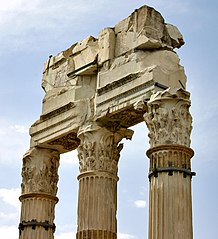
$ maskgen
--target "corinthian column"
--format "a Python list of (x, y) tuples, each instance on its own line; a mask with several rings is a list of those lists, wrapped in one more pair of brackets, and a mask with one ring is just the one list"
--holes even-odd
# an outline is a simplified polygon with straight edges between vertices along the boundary
[(120, 152), (124, 145), (119, 143), (123, 137), (131, 138), (133, 132), (129, 130), (121, 130), (118, 132), (114, 133), (106, 129), (95, 126), (91, 128), (87, 128), (79, 133), (78, 137), (80, 138), (81, 142), (78, 148), (78, 153), (80, 168), (80, 175), (78, 176), (79, 184), (78, 216), (77, 239), (117, 239), (117, 221), (116, 217), (117, 207), (117, 185), (118, 177), (117, 175)]
[(19, 239), (50, 239), (54, 238), (53, 234), (55, 230), (54, 217), (54, 209), (58, 199), (56, 196), (57, 190), (58, 174), (57, 174), (59, 163), (59, 152), (50, 149), (36, 148), (32, 148), (25, 154), (23, 158), (22, 181), (22, 194), (20, 197), (20, 201), (22, 202), (21, 213), (21, 217), (19, 227)]
[(148, 111), (144, 116), (145, 121), (149, 130), (150, 146), (152, 147), (146, 152), (150, 160), (150, 169), (149, 176), (150, 184), (149, 219), (149, 239), (193, 239), (192, 224), (192, 207), (191, 184), (191, 177), (195, 174), (191, 172), (191, 165), (190, 161), (194, 153), (190, 146), (190, 135), (192, 127), (192, 118), (189, 112), (190, 102), (189, 97), (189, 93), (183, 90), (168, 90), (153, 95), (148, 103)]

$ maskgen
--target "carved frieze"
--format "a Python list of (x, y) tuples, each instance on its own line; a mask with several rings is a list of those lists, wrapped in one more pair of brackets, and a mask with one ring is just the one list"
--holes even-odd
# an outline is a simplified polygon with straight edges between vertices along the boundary
[(32, 148), (25, 154), (23, 158), (22, 179), (22, 194), (29, 193), (45, 193), (53, 195), (56, 195), (57, 191), (58, 176), (59, 158), (59, 153), (55, 150), (39, 148)]
[(189, 93), (181, 89), (176, 91), (169, 89), (162, 92), (158, 92), (157, 94), (153, 95), (148, 103), (148, 112), (144, 114), (144, 118), (149, 131), (150, 144), (152, 148), (159, 145), (168, 144), (176, 144), (181, 145), (190, 146), (190, 136), (192, 128), (192, 118), (189, 111), (190, 103), (189, 97)]

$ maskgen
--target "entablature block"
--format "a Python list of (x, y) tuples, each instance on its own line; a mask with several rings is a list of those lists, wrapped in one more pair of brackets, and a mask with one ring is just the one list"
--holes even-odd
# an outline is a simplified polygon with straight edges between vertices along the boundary
[[(44, 66), (42, 81), (42, 86), (45, 91), (40, 119), (33, 124), (30, 130), (31, 140), (31, 147), (38, 146), (55, 148), (61, 152), (65, 152), (73, 149), (77, 147), (79, 143), (77, 136), (77, 132), (82, 125), (95, 121), (99, 124), (112, 130), (121, 127), (127, 128), (143, 121), (143, 115), (146, 111), (146, 105), (152, 94), (171, 88), (186, 88), (186, 78), (183, 67), (179, 63), (179, 59), (174, 49), (181, 47), (184, 43), (182, 35), (176, 27), (170, 24), (166, 24), (161, 14), (152, 8), (147, 6), (143, 6), (136, 10), (128, 17), (117, 24), (113, 27), (106, 28), (100, 31), (98, 38), (91, 36), (74, 44), (68, 49), (59, 53), (55, 56), (50, 56)], [(67, 141), (71, 142), (68, 146)]]

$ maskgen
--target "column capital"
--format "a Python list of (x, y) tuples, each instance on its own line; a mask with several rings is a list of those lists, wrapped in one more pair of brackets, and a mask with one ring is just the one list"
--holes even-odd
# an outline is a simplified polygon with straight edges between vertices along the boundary
[(124, 138), (131, 139), (134, 131), (127, 129), (121, 129), (116, 132), (112, 132), (107, 129), (103, 127), (98, 126), (98, 125), (94, 123), (82, 128), (81, 128), (78, 134), (78, 138), (81, 140), (80, 144), (78, 148), (78, 153), (80, 168), (80, 173), (91, 171), (105, 171), (114, 175), (118, 174), (117, 173), (117, 165), (119, 160), (120, 152), (123, 148), (123, 144), (118, 143)]
[(55, 196), (57, 192), (58, 173), (59, 161), (59, 152), (55, 150), (50, 149), (40, 148), (34, 147), (27, 151), (23, 158), (22, 179), (23, 177), (22, 184), (22, 194), (37, 193), (43, 193)]
[(152, 148), (153, 147), (161, 145), (173, 144), (182, 145), (189, 147), (190, 145), (190, 136), (192, 128), (192, 119), (191, 115), (189, 111), (190, 103), (190, 93), (182, 89), (170, 89), (170, 88), (162, 92), (158, 92), (152, 96), (147, 105), (149, 110), (144, 114), (144, 118), (149, 131), (150, 144)]

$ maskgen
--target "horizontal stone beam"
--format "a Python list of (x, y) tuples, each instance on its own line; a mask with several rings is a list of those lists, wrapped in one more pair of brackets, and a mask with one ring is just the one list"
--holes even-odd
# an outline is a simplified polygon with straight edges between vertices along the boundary
[[(64, 152), (71, 150), (77, 147), (79, 141), (77, 137), (77, 133), (80, 127), (93, 121), (111, 130), (115, 128), (127, 128), (143, 121), (143, 115), (146, 110), (146, 105), (151, 95), (159, 91), (165, 90), (168, 88), (185, 89), (186, 85), (186, 78), (183, 67), (179, 63), (179, 59), (173, 49), (181, 47), (184, 43), (182, 35), (176, 27), (170, 24), (166, 24), (161, 14), (152, 8), (147, 6), (144, 6), (134, 11), (131, 15), (112, 27), (101, 30), (97, 38), (90, 36), (74, 44), (66, 50), (61, 52), (55, 56), (50, 56), (44, 66), (42, 81), (42, 86), (45, 91), (40, 119), (35, 122), (30, 129), (31, 141), (31, 147), (37, 146), (51, 148)], [(67, 144), (65, 140), (71, 138), (71, 143)], [(76, 142), (72, 143), (74, 137)]]

